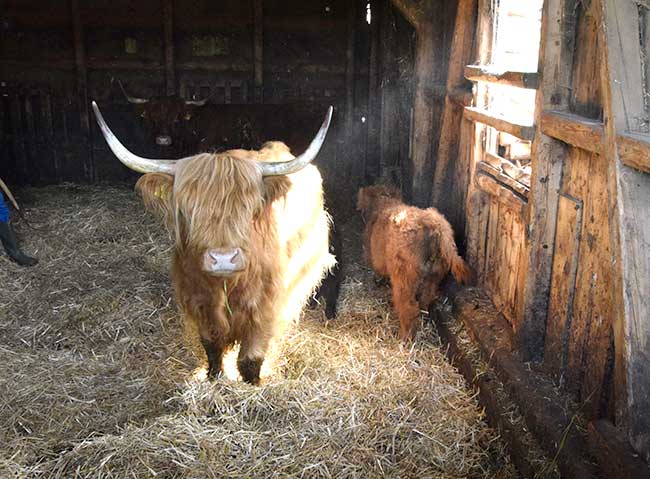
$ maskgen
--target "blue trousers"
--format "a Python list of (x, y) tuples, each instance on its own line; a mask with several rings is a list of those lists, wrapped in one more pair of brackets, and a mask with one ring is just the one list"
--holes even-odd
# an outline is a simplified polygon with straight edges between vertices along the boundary
[(5, 223), (9, 221), (10, 213), (9, 215), (9, 210), (4, 200), (4, 196), (0, 193), (0, 222)]

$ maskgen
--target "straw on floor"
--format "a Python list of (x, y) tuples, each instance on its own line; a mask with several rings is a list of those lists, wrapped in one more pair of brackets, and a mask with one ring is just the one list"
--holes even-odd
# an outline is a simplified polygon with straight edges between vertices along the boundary
[(390, 310), (388, 288), (375, 286), (371, 273), (359, 260), (358, 220), (351, 218), (342, 228), (351, 262), (347, 267), (338, 320), (326, 322), (321, 308), (309, 312), (276, 347), (265, 368), (264, 385), (256, 388), (237, 380), (232, 353), (227, 360), (229, 375), (214, 382), (204, 381), (203, 357), (184, 333), (173, 301), (168, 271), (170, 244), (161, 224), (144, 212), (137, 197), (129, 188), (65, 186), (23, 190), (19, 196), (28, 219), (40, 230), (31, 230), (20, 220), (16, 225), (26, 249), (39, 255), (41, 264), (33, 269), (18, 268), (3, 255), (0, 259), (0, 444), (0, 477), (184, 478), (305, 477), (416, 477), (420, 478), (509, 477), (515, 476), (498, 434), (487, 426), (477, 401), (460, 376), (446, 360), (431, 326), (425, 326), (414, 345), (406, 346), (396, 339), (397, 323)]

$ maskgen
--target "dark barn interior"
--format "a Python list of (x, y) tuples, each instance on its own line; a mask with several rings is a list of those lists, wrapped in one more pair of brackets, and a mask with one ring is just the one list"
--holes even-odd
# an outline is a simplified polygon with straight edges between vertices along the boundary
[[(59, 213), (65, 226), (82, 220), (68, 211), (75, 203), (99, 205), (108, 233), (83, 225), (78, 245), (89, 231), (116, 247), (135, 226), (113, 231), (113, 223), (140, 206), (131, 191), (139, 176), (115, 159), (96, 123), (90, 103), (96, 101), (114, 132), (132, 152), (146, 157), (176, 159), (204, 151), (259, 149), (266, 140), (282, 140), (296, 153), (308, 147), (329, 105), (334, 107), (333, 123), (316, 163), (323, 177), (327, 208), (342, 226), (347, 287), (344, 311), (355, 311), (354, 295), (387, 297), (385, 288), (372, 286), (372, 275), (361, 257), (362, 221), (355, 212), (356, 193), (360, 186), (376, 183), (396, 184), (410, 205), (438, 208), (452, 225), (459, 251), (476, 273), (476, 284), (465, 288), (447, 280), (441, 299), (426, 313), (436, 331), (422, 340), (438, 345), (466, 380), (507, 452), (491, 445), (477, 469), (447, 468), (450, 459), (387, 468), (347, 469), (316, 470), (317, 477), (376, 477), (434, 471), (442, 477), (650, 477), (650, 303), (646, 297), (650, 287), (650, 171), (649, 100), (650, 4), (645, 0), (185, 0), (0, 0), (0, 175), (26, 207), (14, 220), (21, 237), (54, 265), (56, 253), (41, 243), (32, 221), (56, 230)], [(87, 465), (113, 450), (93, 445), (96, 456), (84, 456), (79, 442), (93, 431), (115, 431), (103, 425), (90, 425), (56, 447), (48, 445), (14, 459), (0, 454), (0, 471), (20, 477), (67, 477), (75, 464), (85, 471), (77, 477), (118, 477), (120, 473), (155, 474), (160, 446), (149, 451), (153, 470), (121, 465), (117, 476)], [(38, 267), (28, 276), (6, 260), (0, 280), (18, 281), (0, 297), (0, 325), (10, 338), (25, 314), (35, 322), (41, 313), (25, 313), (23, 293), (38, 282)], [(167, 298), (162, 316), (172, 318), (165, 248), (141, 282), (159, 287), (152, 295)], [(156, 392), (160, 404), (183, 380), (180, 372)], [(163, 246), (154, 223), (143, 219), (139, 239), (153, 238)], [(187, 465), (163, 477), (190, 477), (202, 468)], [(103, 194), (122, 198), (129, 207), (111, 207)], [(16, 425), (0, 439), (17, 447)], [(7, 374), (0, 382), (8, 387), (23, 376)], [(391, 316), (387, 299), (374, 316)], [(0, 414), (16, 422), (18, 406)], [(284, 470), (285, 477), (297, 477), (309, 469)], [(127, 415), (116, 431), (140, 419)], [(16, 331), (21, 343), (37, 344)], [(244, 468), (226, 477), (245, 477)]]

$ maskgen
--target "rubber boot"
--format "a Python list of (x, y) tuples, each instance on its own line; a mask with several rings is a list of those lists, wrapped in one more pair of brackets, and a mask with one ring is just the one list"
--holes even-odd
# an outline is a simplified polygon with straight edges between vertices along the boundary
[(5, 250), (11, 259), (20, 265), (25, 266), (32, 266), (38, 263), (38, 259), (26, 255), (20, 248), (15, 235), (8, 222), (0, 222), (0, 238)]

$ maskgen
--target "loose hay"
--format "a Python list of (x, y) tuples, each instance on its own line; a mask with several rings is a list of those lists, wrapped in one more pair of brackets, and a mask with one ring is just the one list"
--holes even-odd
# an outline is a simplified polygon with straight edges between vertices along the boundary
[[(387, 288), (375, 288), (369, 270), (354, 262), (348, 267), (337, 320), (327, 323), (321, 310), (310, 311), (277, 348), (262, 387), (253, 387), (226, 377), (209, 384), (192, 370), (201, 363), (182, 336), (168, 280), (169, 241), (159, 224), (143, 212), (135, 195), (128, 188), (55, 187), (25, 191), (22, 200), (31, 222), (47, 226), (47, 233), (31, 231), (19, 224), (27, 251), (37, 250), (42, 263), (29, 271), (0, 258), (0, 327), (4, 333), (0, 345), (0, 442), (5, 446), (0, 455), (0, 477), (183, 477), (192, 478), (215, 477), (514, 477), (500, 439), (484, 422), (481, 410), (459, 374), (447, 363), (431, 326), (424, 327), (415, 345), (405, 346), (396, 339), (397, 321), (391, 316)], [(343, 226), (348, 255), (358, 257), (357, 223)]]

